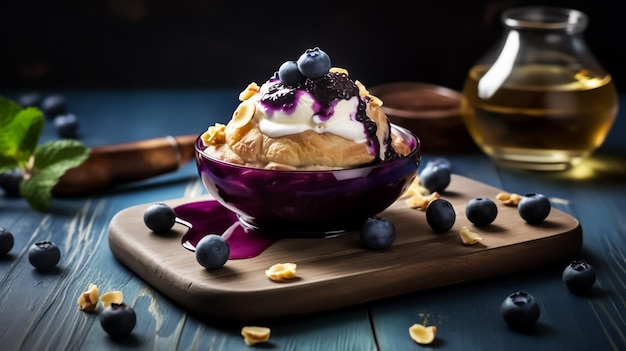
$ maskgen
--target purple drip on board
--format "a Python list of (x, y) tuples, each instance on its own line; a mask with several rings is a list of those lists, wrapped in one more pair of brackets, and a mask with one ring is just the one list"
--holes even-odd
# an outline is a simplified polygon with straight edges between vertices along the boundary
[(182, 238), (182, 247), (194, 252), (196, 244), (207, 234), (218, 234), (223, 236), (229, 244), (230, 250), (230, 259), (242, 259), (256, 257), (278, 240), (276, 239), (263, 237), (256, 233), (252, 230), (244, 227), (238, 220), (236, 214), (224, 207), (215, 200), (209, 200), (184, 204), (174, 208), (177, 217), (191, 224), (188, 231)]

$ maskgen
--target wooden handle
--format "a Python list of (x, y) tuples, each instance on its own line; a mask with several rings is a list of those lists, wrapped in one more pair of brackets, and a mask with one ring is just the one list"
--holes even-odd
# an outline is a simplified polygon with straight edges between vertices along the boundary
[(53, 189), (53, 195), (62, 197), (83, 195), (131, 182), (145, 179), (177, 170), (181, 166), (186, 164), (195, 157), (195, 143), (197, 139), (197, 134), (184, 136), (157, 138), (122, 144), (97, 147), (92, 148), (88, 159), (78, 167), (68, 170), (61, 178), (59, 182)]

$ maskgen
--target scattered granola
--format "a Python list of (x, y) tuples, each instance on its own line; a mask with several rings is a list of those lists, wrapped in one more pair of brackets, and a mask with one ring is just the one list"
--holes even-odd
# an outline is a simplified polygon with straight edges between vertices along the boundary
[(296, 271), (297, 265), (294, 263), (279, 263), (272, 266), (265, 271), (266, 276), (270, 279), (274, 281), (281, 281), (294, 278), (296, 275)]
[(95, 284), (89, 283), (87, 290), (80, 295), (77, 301), (78, 305), (81, 310), (90, 312), (95, 310), (97, 306), (99, 294), (98, 288)]
[(432, 343), (434, 341), (437, 330), (436, 326), (425, 326), (421, 324), (413, 324), (409, 329), (409, 334), (412, 339), (417, 343), (423, 345)]
[(459, 235), (464, 245), (473, 245), (482, 241), (482, 237), (477, 233), (469, 230), (466, 226), (464, 226), (459, 230)]
[(117, 304), (121, 304), (123, 301), (123, 295), (121, 291), (110, 291), (103, 294), (102, 293), (101, 300), (102, 304), (104, 308), (108, 307), (109, 306), (113, 303)]
[(258, 343), (267, 342), (270, 337), (271, 329), (266, 327), (254, 326), (244, 326), (241, 331), (241, 335), (244, 337), (244, 341), (246, 345), (251, 346)]
[(496, 195), (496, 199), (501, 201), (504, 205), (511, 206), (517, 206), (521, 200), (522, 196), (515, 193), (501, 192)]

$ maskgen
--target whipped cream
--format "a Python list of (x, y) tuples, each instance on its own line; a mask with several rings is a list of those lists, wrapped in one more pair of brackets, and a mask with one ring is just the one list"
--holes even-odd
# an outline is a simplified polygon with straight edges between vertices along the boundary
[[(356, 120), (356, 116), (359, 103), (359, 96), (354, 96), (347, 100), (342, 99), (332, 101), (329, 106), (322, 106), (312, 94), (303, 90), (296, 90), (293, 103), (278, 107), (258, 101), (257, 107), (258, 125), (261, 132), (273, 138), (300, 133), (310, 130), (319, 133), (331, 133), (353, 141), (357, 143), (365, 142), (367, 137), (362, 123)], [(277, 84), (277, 82), (268, 82), (261, 89), (261, 95), (267, 90), (269, 85)]]

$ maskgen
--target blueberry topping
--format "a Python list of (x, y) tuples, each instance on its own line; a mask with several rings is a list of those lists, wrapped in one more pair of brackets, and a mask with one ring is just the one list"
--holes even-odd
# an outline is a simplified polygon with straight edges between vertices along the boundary
[(360, 238), (361, 242), (366, 248), (376, 250), (382, 250), (391, 246), (396, 238), (396, 229), (394, 223), (384, 218), (375, 217), (373, 218), (368, 218), (362, 225), (360, 229)]
[(5, 255), (13, 248), (14, 244), (14, 238), (12, 232), (5, 228), (0, 227), (0, 256)]
[(130, 307), (123, 303), (118, 304), (113, 302), (112, 304), (106, 307), (99, 315), (99, 319), (101, 326), (106, 333), (115, 338), (127, 336), (131, 334), (136, 324), (136, 312)]
[(11, 170), (0, 174), (0, 186), (4, 191), (5, 195), (8, 197), (20, 197), (20, 185), (22, 178), (22, 170), (18, 168)]
[(298, 58), (297, 62), (297, 66), (300, 72), (305, 76), (309, 78), (315, 79), (319, 78), (323, 76), (328, 72), (331, 67), (331, 61), (328, 55), (317, 47), (312, 49), (308, 49)]
[(449, 185), (451, 181), (451, 171), (449, 167), (443, 166), (440, 164), (432, 164), (429, 166), (424, 168), (419, 174), (422, 185), (431, 193), (436, 192), (440, 193), (444, 191)]
[(534, 297), (530, 294), (523, 291), (510, 294), (503, 302), (500, 308), (501, 313), (503, 318), (510, 328), (520, 330), (527, 329), (534, 326), (540, 315), (540, 306)]
[(340, 99), (346, 100), (359, 95), (359, 89), (353, 81), (346, 75), (335, 72), (329, 72), (329, 73), (317, 79), (306, 79), (303, 84), (303, 89), (311, 93), (319, 102), (325, 106), (329, 106), (332, 101)]
[(296, 61), (285, 61), (280, 67), (278, 71), (278, 78), (283, 84), (288, 86), (295, 85), (303, 81), (304, 81), (305, 77), (298, 69)]
[(143, 214), (143, 218), (145, 225), (155, 233), (163, 233), (168, 231), (172, 228), (175, 223), (176, 219), (176, 215), (175, 211), (171, 207), (164, 203), (156, 203), (149, 206)]
[(494, 221), (497, 216), (498, 212), (498, 208), (494, 201), (488, 198), (479, 197), (477, 198), (473, 198), (469, 200), (466, 206), (466, 216), (470, 222), (472, 222), (475, 226), (480, 227), (485, 226), (490, 224)]
[(55, 128), (59, 137), (64, 138), (77, 139), (78, 124), (78, 120), (75, 114), (65, 114), (54, 117), (53, 122)]
[(28, 259), (32, 266), (39, 270), (44, 271), (53, 269), (59, 262), (61, 257), (61, 253), (59, 247), (54, 243), (50, 241), (42, 241), (34, 243), (31, 247), (30, 246)]
[(550, 213), (551, 208), (551, 204), (548, 198), (541, 194), (534, 193), (530, 193), (523, 196), (518, 205), (518, 212), (522, 219), (523, 219), (529, 224), (538, 224), (544, 221)]
[(294, 85), (287, 85), (281, 81), (269, 87), (267, 92), (260, 101), (273, 107), (282, 107), (290, 105), (294, 103), (296, 90), (303, 90), (308, 92), (314, 96), (323, 108), (328, 108), (333, 101), (339, 99), (350, 99), (351, 97), (358, 96), (359, 91), (357, 86), (346, 75), (333, 72), (331, 72), (320, 78), (314, 80), (308, 78)]
[(596, 280), (596, 273), (594, 268), (590, 264), (583, 260), (578, 261), (573, 261), (568, 265), (565, 268), (562, 275), (562, 279), (565, 284), (572, 292), (579, 293), (589, 290), (594, 284)]
[(372, 155), (377, 155), (372, 163), (378, 163), (382, 159), (379, 157), (381, 148), (386, 146), (384, 157), (384, 161), (396, 159), (400, 157), (396, 152), (391, 145), (391, 138), (384, 141), (382, 146), (376, 134), (378, 129), (377, 124), (367, 116), (366, 109), (367, 107), (366, 102), (360, 99), (355, 120), (363, 125), (368, 142), (368, 146)]
[[(366, 113), (366, 99), (359, 96), (359, 87), (345, 73), (335, 72), (330, 72), (330, 60), (327, 54), (318, 48), (307, 50), (296, 63), (298, 72), (293, 68), (294, 61), (285, 61), (269, 80), (275, 83), (270, 85), (259, 101), (268, 109), (277, 109), (290, 113), (297, 107), (297, 102), (303, 91), (312, 95), (316, 101), (317, 115), (321, 119), (330, 118), (337, 100), (348, 100), (355, 97), (359, 98), (355, 120), (362, 124), (367, 138), (369, 151), (375, 158), (372, 163), (377, 163), (381, 161), (388, 161), (397, 159), (401, 157), (391, 145), (391, 138), (380, 142), (376, 135), (378, 128), (376, 122), (369, 118)], [(381, 150), (385, 151), (381, 157)]]
[(217, 269), (223, 267), (228, 260), (230, 255), (230, 248), (227, 242), (222, 236), (215, 234), (209, 234), (200, 239), (195, 248), (195, 255), (197, 262), (208, 270)]
[(297, 87), (301, 85), (299, 84), (294, 87), (289, 88), (281, 82), (279, 82), (270, 86), (265, 94), (261, 97), (261, 102), (275, 108), (289, 108), (289, 106), (292, 106), (295, 101), (295, 94)]
[(67, 107), (65, 96), (58, 94), (54, 95), (51, 95), (44, 98), (41, 104), (41, 109), (47, 119), (52, 120), (57, 116), (65, 114), (68, 112)]
[(451, 203), (447, 200), (439, 198), (429, 203), (426, 209), (426, 216), (427, 222), (431, 228), (436, 233), (444, 233), (450, 230), (454, 225), (456, 218), (456, 213)]

